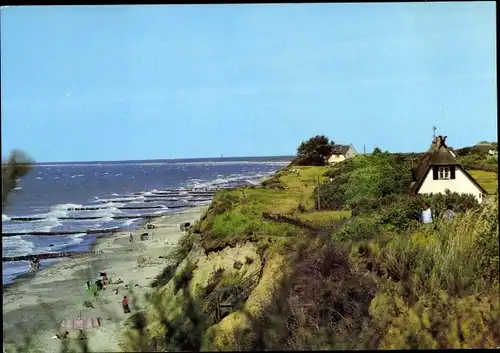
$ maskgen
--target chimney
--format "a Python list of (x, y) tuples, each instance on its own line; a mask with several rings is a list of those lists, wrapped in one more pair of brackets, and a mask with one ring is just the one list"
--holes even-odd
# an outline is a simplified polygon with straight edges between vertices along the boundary
[(441, 135), (436, 137), (436, 147), (438, 148), (442, 147), (447, 148), (446, 141), (447, 136), (443, 136)]

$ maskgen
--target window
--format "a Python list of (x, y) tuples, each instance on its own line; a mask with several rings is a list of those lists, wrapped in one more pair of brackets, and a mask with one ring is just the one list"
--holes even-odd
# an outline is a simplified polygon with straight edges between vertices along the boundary
[(434, 166), (432, 167), (433, 175), (433, 180), (446, 180), (455, 179), (456, 177), (456, 167), (452, 165), (450, 166)]
[(446, 180), (450, 179), (450, 168), (448, 167), (439, 167), (438, 170), (438, 179), (441, 180)]

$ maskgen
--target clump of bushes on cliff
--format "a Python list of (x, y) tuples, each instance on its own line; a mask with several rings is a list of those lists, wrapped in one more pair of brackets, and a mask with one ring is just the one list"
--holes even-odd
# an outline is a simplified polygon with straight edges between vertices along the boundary
[(325, 175), (329, 180), (314, 190), (315, 201), (319, 191), (322, 209), (328, 209), (337, 210), (365, 203), (368, 199), (380, 199), (388, 196), (405, 194), (407, 192), (411, 183), (411, 175), (410, 170), (414, 164), (413, 159), (405, 159), (399, 156), (392, 156), (387, 153), (380, 153), (369, 155), (359, 155), (353, 158), (333, 166)]

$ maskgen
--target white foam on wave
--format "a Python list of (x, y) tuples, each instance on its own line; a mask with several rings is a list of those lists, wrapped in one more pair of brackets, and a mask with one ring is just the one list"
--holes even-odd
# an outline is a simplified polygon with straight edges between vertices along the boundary
[(37, 180), (42, 180), (42, 178), (40, 177), (36, 177)]
[(252, 185), (259, 185), (259, 181), (249, 179), (245, 179), (244, 181)]
[[(23, 256), (38, 253), (51, 253), (58, 252), (62, 250), (76, 245), (84, 241), (86, 233), (79, 233), (61, 237), (53, 237), (54, 246), (42, 246), (36, 247), (34, 243), (29, 239), (33, 239), (33, 236), (15, 236), (2, 239), (2, 252), (3, 256)], [(49, 243), (52, 241), (47, 239)]]
[(53, 245), (55, 246), (50, 246), (42, 247), (37, 249), (37, 252), (42, 253), (49, 253), (58, 252), (69, 247), (74, 246), (83, 242), (84, 238), (87, 234), (85, 233), (79, 233), (75, 234), (72, 234), (67, 236), (62, 239), (60, 243)]
[(2, 252), (3, 256), (23, 256), (28, 254), (33, 253), (34, 248), (34, 244), (24, 239), (20, 236), (14, 236), (10, 237), (6, 237), (2, 239)]
[(218, 174), (216, 179), (211, 180), (191, 179), (187, 181), (186, 187), (191, 188), (213, 188), (228, 187), (235, 186), (241, 184), (245, 184), (258, 185), (263, 176), (269, 175), (274, 173), (276, 171), (271, 171), (266, 173), (258, 172), (248, 172), (240, 174), (235, 173), (225, 176)]
[(104, 198), (95, 197), (93, 198), (95, 199), (90, 202), (96, 203), (94, 202), (113, 203), (122, 203), (131, 202), (139, 200), (143, 200), (146, 198), (142, 195), (138, 195), (134, 196), (117, 198)]
[(122, 223), (122, 227), (127, 227), (132, 225), (133, 223), (138, 221), (142, 219), (140, 218), (133, 218), (135, 219), (130, 219), (125, 221), (125, 222)]
[(71, 178), (73, 178), (73, 179), (77, 177), (84, 177), (84, 175), (83, 174), (79, 174), (77, 175), (72, 175)]
[(148, 196), (154, 195), (160, 193), (160, 191), (156, 189), (153, 189), (153, 190), (141, 193), (143, 194), (141, 195)]
[(10, 217), (4, 214), (2, 214), (2, 221), (6, 221), (10, 220)]

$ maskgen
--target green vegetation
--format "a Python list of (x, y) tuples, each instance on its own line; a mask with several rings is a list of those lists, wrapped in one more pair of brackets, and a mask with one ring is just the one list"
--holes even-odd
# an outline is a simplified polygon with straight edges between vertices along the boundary
[(498, 172), (498, 159), (497, 155), (489, 155), (489, 150), (498, 152), (497, 143), (490, 143), (483, 141), (476, 145), (471, 147), (465, 147), (454, 151), (456, 154), (459, 161), (463, 165), (468, 169), (472, 169)]
[[(189, 267), (179, 266), (173, 280), (158, 291), (158, 296), (171, 303), (177, 300), (169, 290), (179, 278), (187, 279), (180, 288), (198, 288), (191, 297), (170, 305), (170, 310), (153, 306), (150, 312), (175, 312), (192, 324), (182, 324), (184, 343), (172, 338), (177, 329), (166, 330), (163, 348), (204, 350), (319, 349), (445, 348), (492, 347), (500, 346), (500, 309), (498, 305), (498, 222), (496, 197), (480, 207), (472, 196), (452, 194), (425, 196), (408, 194), (411, 178), (410, 170), (418, 159), (418, 154), (391, 154), (382, 151), (369, 155), (358, 156), (333, 166), (301, 166), (299, 174), (283, 169), (265, 181), (262, 186), (219, 192), (205, 215), (195, 226), (190, 238), (194, 244), (183, 248), (190, 253), (186, 258), (193, 259), (193, 249), (198, 246), (203, 255)], [(240, 302), (222, 317), (214, 315), (217, 303), (211, 299), (216, 294)], [(432, 226), (422, 225), (419, 220), (423, 202), (431, 204), (437, 218)], [(449, 222), (441, 218), (441, 213), (451, 205), (458, 216)], [(256, 278), (237, 269), (246, 266), (261, 270)], [(178, 311), (191, 301), (203, 309), (196, 311)], [(473, 171), (474, 176), (483, 175), (482, 184), (492, 183), (493, 175)], [(232, 255), (227, 251), (236, 251), (240, 257), (232, 267), (228, 265)], [(193, 275), (178, 275), (186, 267)]]
[(469, 174), (486, 190), (488, 194), (493, 194), (497, 193), (498, 187), (498, 175), (496, 172), (479, 170), (468, 170)]

